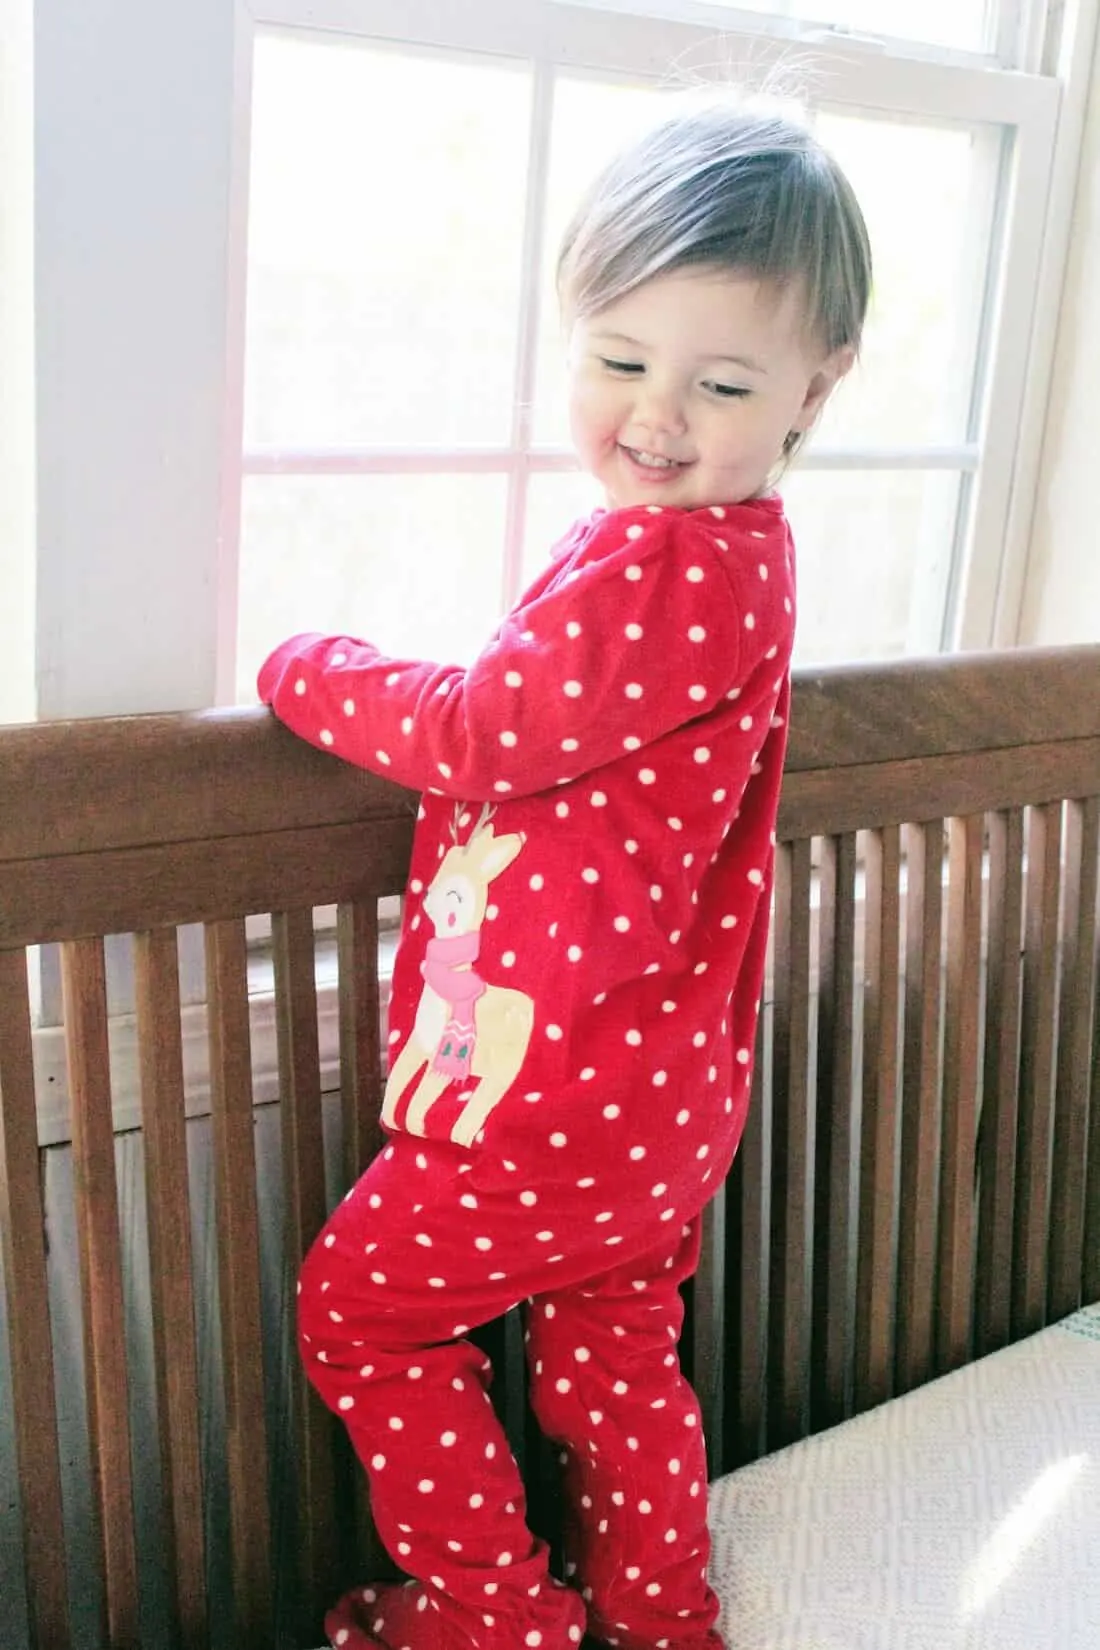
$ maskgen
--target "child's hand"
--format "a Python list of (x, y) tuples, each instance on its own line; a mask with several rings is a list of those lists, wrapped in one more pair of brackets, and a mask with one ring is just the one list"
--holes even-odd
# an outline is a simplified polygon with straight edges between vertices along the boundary
[(312, 641), (321, 639), (322, 632), (310, 633), (299, 633), (284, 641), (269, 654), (258, 674), (257, 689), (260, 700), (265, 705), (271, 706), (277, 685), (288, 662), (300, 651), (302, 646)]

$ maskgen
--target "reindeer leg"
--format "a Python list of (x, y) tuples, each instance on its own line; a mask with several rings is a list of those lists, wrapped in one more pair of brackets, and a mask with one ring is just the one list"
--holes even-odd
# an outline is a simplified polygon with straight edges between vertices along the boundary
[(452, 1079), (429, 1068), (424, 1074), (411, 1099), (406, 1114), (404, 1127), (409, 1134), (424, 1135), (424, 1120), (429, 1109), (449, 1084)]
[(475, 1012), (478, 1041), (474, 1053), (473, 1072), (481, 1080), (465, 1105), (451, 1132), (452, 1142), (464, 1146), (472, 1145), (490, 1114), (518, 1077), (525, 1058), (533, 1026), (533, 1003), (519, 993), (491, 990), (480, 1001)]
[(397, 1107), (402, 1094), (416, 1072), (429, 1058), (416, 1041), (415, 1037), (409, 1037), (390, 1070), (386, 1084), (380, 1122), (384, 1127), (391, 1128), (395, 1127)]
[(464, 1106), (451, 1132), (452, 1143), (467, 1147), (471, 1147), (486, 1120), (514, 1079), (514, 1073), (509, 1072), (505, 1077), (483, 1078), (470, 1098)]

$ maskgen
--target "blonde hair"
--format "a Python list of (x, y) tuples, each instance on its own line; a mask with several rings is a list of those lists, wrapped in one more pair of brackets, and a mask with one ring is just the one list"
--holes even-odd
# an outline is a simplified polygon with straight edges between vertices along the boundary
[(558, 289), (565, 315), (573, 319), (594, 315), (654, 276), (693, 266), (719, 268), (801, 291), (810, 333), (828, 354), (845, 346), (858, 350), (871, 289), (872, 259), (866, 227), (854, 191), (837, 163), (804, 126), (769, 105), (722, 103), (666, 120), (615, 159), (593, 183), (565, 233), (558, 264)]

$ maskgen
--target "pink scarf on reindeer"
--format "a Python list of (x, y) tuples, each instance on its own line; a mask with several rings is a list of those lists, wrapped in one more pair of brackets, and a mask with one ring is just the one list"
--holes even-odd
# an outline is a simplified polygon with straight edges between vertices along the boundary
[(470, 1075), (475, 1042), (474, 1005), (486, 989), (486, 984), (470, 965), (476, 961), (480, 951), (480, 934), (476, 931), (465, 935), (429, 939), (420, 971), (428, 986), (449, 1006), (450, 1014), (432, 1064), (434, 1070), (453, 1079), (464, 1079)]

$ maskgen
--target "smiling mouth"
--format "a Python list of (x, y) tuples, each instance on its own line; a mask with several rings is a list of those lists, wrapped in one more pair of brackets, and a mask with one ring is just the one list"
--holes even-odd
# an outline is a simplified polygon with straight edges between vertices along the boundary
[(620, 449), (636, 464), (643, 468), (657, 472), (675, 471), (686, 467), (686, 461), (680, 461), (620, 444)]

